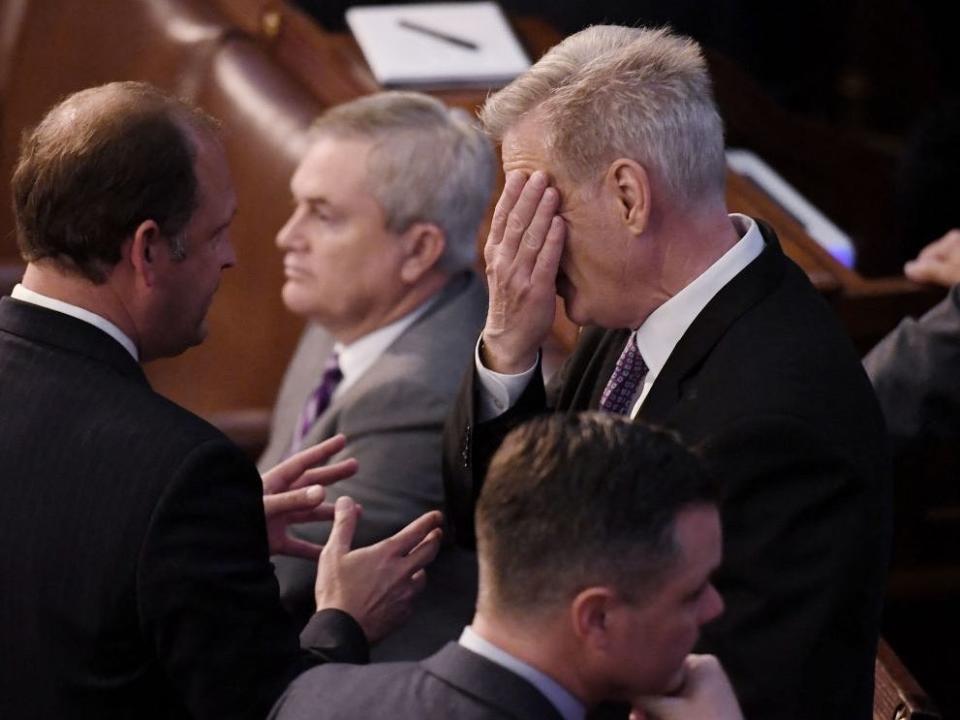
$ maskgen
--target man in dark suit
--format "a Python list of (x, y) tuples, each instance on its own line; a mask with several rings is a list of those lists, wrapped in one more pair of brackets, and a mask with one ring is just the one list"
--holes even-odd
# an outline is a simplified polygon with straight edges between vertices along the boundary
[(307, 672), (293, 683), (272, 712), (272, 720), (318, 720), (350, 716), (366, 718), (576, 720), (603, 700), (620, 699), (661, 718), (741, 719), (737, 702), (715, 657), (689, 655), (701, 626), (722, 613), (723, 604), (709, 577), (720, 561), (721, 535), (715, 485), (696, 458), (670, 435), (607, 413), (541, 417), (512, 432), (494, 458), (477, 507), (480, 591), (476, 614), (459, 639), (420, 663), (390, 663), (360, 667), (332, 664)]
[[(724, 486), (725, 559), (715, 581), (727, 604), (727, 614), (705, 632), (700, 647), (720, 656), (749, 717), (870, 718), (874, 660), (890, 530), (889, 476), (882, 421), (870, 388), (851, 345), (803, 273), (784, 256), (772, 231), (748, 216), (727, 214), (722, 125), (712, 98), (705, 64), (696, 43), (665, 31), (598, 26), (569, 37), (512, 84), (487, 100), (481, 116), (489, 132), (501, 142), (506, 181), (485, 250), (491, 300), (474, 370), (468, 375), (445, 441), (448, 498), (459, 537), (470, 540), (472, 508), (489, 458), (508, 429), (533, 413), (597, 408), (673, 428), (688, 442), (699, 445)], [(558, 293), (569, 317), (584, 327), (576, 349), (545, 392), (537, 352), (553, 321)]]
[(74, 94), (55, 107), (25, 140), (13, 180), (18, 239), (28, 265), (21, 285), (0, 302), (0, 485), (4, 498), (0, 515), (0, 637), (0, 715), (6, 718), (262, 718), (295, 674), (323, 660), (364, 661), (368, 638), (377, 639), (403, 616), (410, 596), (423, 584), (423, 566), (437, 550), (439, 516), (430, 514), (378, 547), (348, 553), (358, 509), (345, 497), (336, 508), (345, 540), (322, 555), (315, 597), (317, 609), (299, 640), (280, 604), (268, 551), (317, 555), (319, 548), (286, 536), (287, 523), (329, 515), (315, 482), (328, 482), (352, 471), (352, 463), (303, 471), (342, 448), (342, 438), (292, 459), (261, 479), (242, 453), (213, 427), (151, 391), (138, 362), (179, 353), (205, 338), (205, 315), (224, 269), (236, 262), (228, 231), (236, 201), (213, 119), (140, 83), (115, 83)]
[[(289, 310), (309, 321), (286, 375), (275, 406), (270, 442), (258, 465), (269, 469), (296, 448), (313, 445), (341, 433), (347, 444), (336, 458), (357, 458), (359, 470), (329, 490), (329, 496), (349, 495), (364, 507), (355, 542), (363, 546), (385, 539), (423, 513), (443, 506), (441, 431), (486, 312), (487, 298), (483, 284), (473, 271), (478, 230), (490, 198), (496, 165), (491, 143), (468, 114), (421, 93), (385, 91), (331, 108), (314, 123), (311, 143), (290, 182), (296, 208), (277, 237), (286, 276), (282, 297)], [(423, 659), (454, 637), (474, 613), (477, 566), (472, 553), (447, 546), (431, 567), (430, 580), (409, 621), (372, 649), (372, 659)], [(290, 557), (274, 560), (284, 605), (304, 623), (313, 612), (316, 562)], [(331, 523), (318, 521), (297, 526), (296, 535), (313, 543), (325, 542)]]

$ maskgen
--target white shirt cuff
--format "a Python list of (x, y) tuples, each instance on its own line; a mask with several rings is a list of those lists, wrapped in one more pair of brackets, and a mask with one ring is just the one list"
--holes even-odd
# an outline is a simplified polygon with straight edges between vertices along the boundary
[(497, 417), (505, 412), (517, 402), (529, 383), (537, 367), (539, 356), (532, 366), (524, 372), (517, 374), (502, 374), (486, 368), (482, 363), (480, 355), (480, 339), (475, 348), (475, 365), (480, 385), (477, 400), (477, 421), (483, 422)]

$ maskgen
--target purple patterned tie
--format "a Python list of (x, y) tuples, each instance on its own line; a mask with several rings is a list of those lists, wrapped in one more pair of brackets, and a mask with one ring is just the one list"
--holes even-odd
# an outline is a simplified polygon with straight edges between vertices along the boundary
[(320, 383), (308, 398), (301, 413), (291, 447), (290, 455), (301, 449), (302, 442), (318, 418), (328, 407), (333, 394), (343, 376), (338, 362), (339, 358), (337, 353), (333, 353), (326, 363)]
[(608, 412), (624, 415), (629, 414), (648, 369), (636, 345), (636, 335), (634, 331), (629, 337), (625, 347), (617, 361), (614, 371), (603, 391), (600, 402), (600, 408)]

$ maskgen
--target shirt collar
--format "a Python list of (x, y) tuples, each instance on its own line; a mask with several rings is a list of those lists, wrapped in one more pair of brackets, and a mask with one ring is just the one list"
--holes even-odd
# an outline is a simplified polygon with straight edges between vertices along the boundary
[(83, 308), (36, 292), (27, 288), (21, 284), (17, 284), (11, 292), (11, 297), (17, 300), (43, 307), (47, 309), (67, 315), (94, 326), (107, 334), (115, 340), (139, 363), (139, 357), (137, 347), (129, 337), (118, 327), (104, 317)]
[(636, 332), (636, 344), (649, 370), (644, 381), (644, 389), (648, 390), (666, 363), (674, 348), (698, 315), (718, 292), (762, 252), (764, 241), (758, 225), (752, 218), (741, 214), (731, 214), (730, 218), (741, 239), (722, 256), (693, 281), (651, 313)]
[(360, 378), (394, 342), (432, 306), (437, 298), (436, 294), (408, 314), (389, 324), (375, 330), (347, 345), (337, 342), (334, 346), (334, 352), (338, 353), (338, 361), (343, 376), (335, 392), (337, 396)]
[(586, 712), (584, 705), (564, 687), (539, 670), (520, 660), (478, 635), (470, 626), (465, 626), (458, 643), (465, 648), (508, 670), (532, 684), (542, 694), (547, 698), (565, 720), (584, 720)]

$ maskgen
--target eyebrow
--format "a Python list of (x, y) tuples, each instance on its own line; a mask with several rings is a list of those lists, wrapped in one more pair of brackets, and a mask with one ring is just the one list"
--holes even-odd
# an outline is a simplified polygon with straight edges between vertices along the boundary
[(234, 205), (233, 209), (228, 218), (214, 229), (214, 234), (218, 234), (227, 228), (232, 223), (236, 216), (238, 211), (238, 206)]

